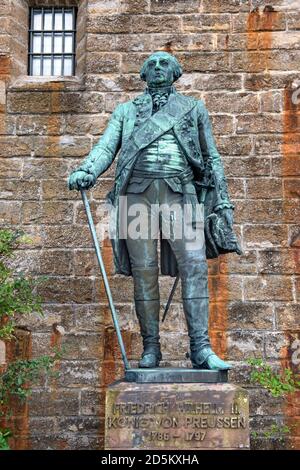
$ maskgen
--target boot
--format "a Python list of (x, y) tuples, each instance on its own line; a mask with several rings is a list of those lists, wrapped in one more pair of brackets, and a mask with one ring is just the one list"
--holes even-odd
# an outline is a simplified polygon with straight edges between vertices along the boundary
[(134, 293), (136, 312), (140, 327), (142, 339), (143, 339), (143, 352), (139, 364), (139, 368), (153, 368), (158, 367), (162, 357), (161, 355), (159, 338), (159, 311), (160, 307), (158, 277), (158, 267), (152, 267), (150, 268), (134, 268), (132, 269), (134, 281)]
[(181, 269), (183, 307), (187, 324), (190, 341), (190, 357), (193, 368), (201, 369), (220, 370), (226, 370), (231, 368), (231, 365), (220, 359), (211, 348), (208, 333), (209, 299), (208, 294), (208, 281), (207, 264), (206, 260), (199, 260), (195, 266), (191, 265), (186, 269)]
[(191, 355), (191, 360), (193, 367), (198, 369), (221, 370), (227, 370), (233, 367), (228, 363), (219, 358), (209, 346), (200, 350), (195, 350)]

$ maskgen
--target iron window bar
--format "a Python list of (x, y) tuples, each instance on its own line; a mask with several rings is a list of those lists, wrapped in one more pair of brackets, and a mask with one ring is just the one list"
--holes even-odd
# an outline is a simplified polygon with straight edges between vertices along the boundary
[[(29, 42), (28, 65), (29, 75), (49, 76), (52, 75), (65, 75), (65, 59), (71, 60), (71, 72), (67, 75), (75, 75), (76, 53), (75, 54), (76, 40), (76, 31), (77, 7), (30, 7), (29, 30)], [(55, 18), (56, 14), (61, 14), (61, 29), (55, 29)], [(44, 52), (45, 46), (45, 38), (50, 37), (51, 43), (51, 52)], [(45, 27), (45, 14), (51, 14), (51, 27)], [(61, 36), (61, 48), (59, 52), (55, 48), (55, 39)], [(40, 28), (35, 28), (34, 19), (35, 14), (40, 15)], [(72, 27), (67, 27), (66, 22), (66, 13), (71, 15)], [(39, 47), (39, 52), (34, 51), (34, 38), (40, 37), (40, 42), (36, 42)], [(66, 51), (66, 37), (71, 39), (71, 51)], [(45, 65), (49, 65), (45, 60), (50, 59), (50, 74), (45, 74)], [(38, 59), (39, 73), (34, 73), (34, 60)], [(55, 73), (55, 61), (59, 59), (60, 74)]]

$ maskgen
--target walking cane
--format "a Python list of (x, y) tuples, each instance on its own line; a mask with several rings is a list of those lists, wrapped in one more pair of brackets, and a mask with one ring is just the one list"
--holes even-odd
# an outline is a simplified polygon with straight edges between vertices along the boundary
[(109, 284), (103, 261), (101, 252), (91, 212), (89, 203), (88, 198), (84, 189), (80, 189), (81, 194), (86, 213), (91, 234), (98, 262), (103, 280), (111, 312), (114, 325), (117, 335), (119, 346), (121, 350), (121, 353), (125, 368), (125, 370), (131, 369), (130, 365), (127, 358), (122, 336), (120, 330), (118, 322), (117, 314), (115, 309)]

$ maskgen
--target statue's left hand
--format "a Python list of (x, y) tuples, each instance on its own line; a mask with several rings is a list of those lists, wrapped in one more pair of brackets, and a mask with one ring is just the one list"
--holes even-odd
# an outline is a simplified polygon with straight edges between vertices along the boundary
[(228, 230), (226, 230), (227, 234), (227, 241), (231, 246), (235, 246), (235, 250), (237, 254), (242, 254), (242, 250), (239, 243), (237, 238), (233, 230), (233, 209), (229, 208), (224, 208), (217, 211), (217, 215), (223, 220), (225, 227), (227, 226)]
[(222, 218), (229, 228), (232, 229), (233, 225), (233, 209), (229, 208), (224, 208), (217, 211), (217, 215)]

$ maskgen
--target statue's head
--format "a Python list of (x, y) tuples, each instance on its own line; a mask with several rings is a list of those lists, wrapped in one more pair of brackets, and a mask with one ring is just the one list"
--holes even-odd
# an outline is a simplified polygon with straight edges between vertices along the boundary
[(176, 58), (172, 55), (164, 51), (159, 51), (150, 55), (144, 62), (141, 69), (140, 74), (141, 79), (147, 82), (148, 87), (156, 87), (169, 86), (179, 78), (182, 74), (182, 69), (179, 63)]

